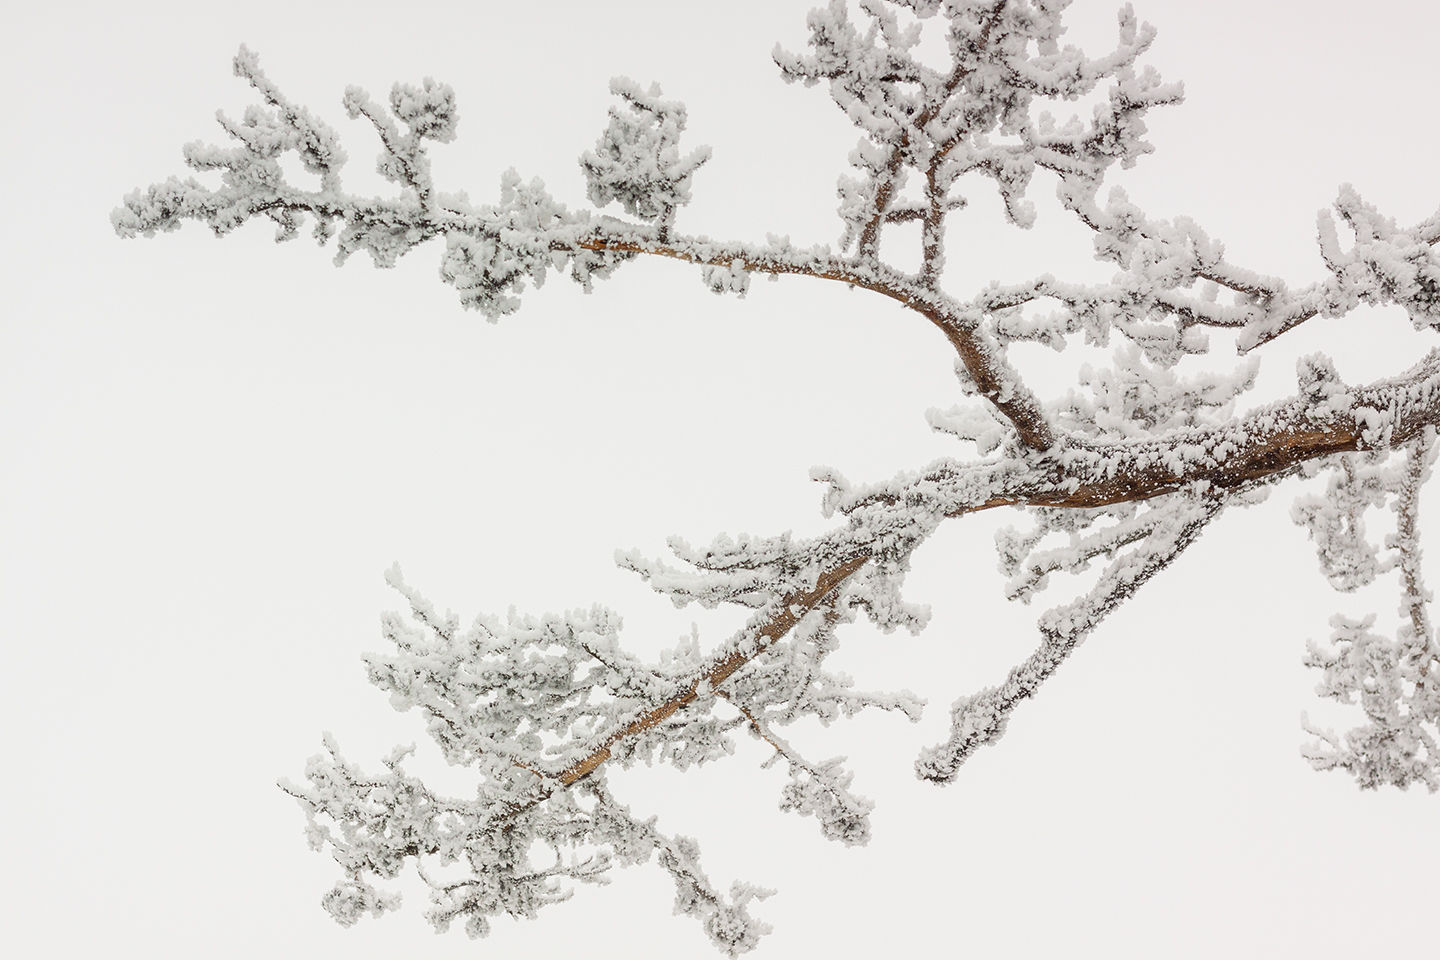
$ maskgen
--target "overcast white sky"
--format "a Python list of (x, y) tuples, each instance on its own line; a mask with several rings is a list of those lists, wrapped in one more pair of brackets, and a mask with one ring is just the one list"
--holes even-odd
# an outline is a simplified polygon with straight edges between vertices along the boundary
[[(365, 683), (359, 655), (379, 646), (378, 611), (396, 605), (380, 574), (398, 560), (413, 586), (460, 613), (557, 610), (601, 601), (624, 613), (629, 645), (651, 653), (699, 621), (713, 642), (726, 619), (675, 611), (611, 564), (616, 546), (662, 552), (665, 535), (822, 530), (811, 464), (832, 463), (853, 479), (879, 479), (957, 450), (925, 428), (923, 410), (956, 402), (949, 350), (934, 331), (877, 297), (797, 281), (757, 283), (747, 301), (716, 298), (677, 264), (633, 264), (587, 298), (556, 280), (498, 327), (461, 311), (427, 247), (388, 273), (357, 259), (340, 271), (307, 240), (277, 248), (258, 224), (219, 243), (198, 226), (148, 242), (115, 239), (107, 216), (125, 192), (181, 171), (180, 144), (219, 136), (212, 112), (252, 102), (228, 62), (243, 40), (290, 96), (329, 118), (347, 137), (353, 182), (364, 186), (375, 144), (338, 106), (343, 88), (435, 76), (458, 91), (460, 139), (436, 152), (437, 183), (487, 200), (510, 165), (574, 204), (584, 200), (575, 159), (602, 129), (610, 75), (657, 81), (690, 106), (692, 141), (716, 148), (680, 228), (730, 239), (834, 240), (833, 185), (855, 136), (822, 91), (783, 86), (768, 55), (775, 41), (801, 46), (807, 0), (403, 3), (140, 3), (15, 4), (0, 31), (0, 68), (7, 96), (3, 251), (8, 293), (0, 321), (0, 604), (6, 636), (3, 688), (6, 939), (14, 956), (437, 957), (703, 956), (710, 948), (694, 921), (670, 916), (670, 881), (654, 866), (628, 871), (529, 922), (500, 922), (486, 943), (430, 933), (417, 895), (400, 914), (342, 930), (318, 906), (336, 871), (304, 845), (301, 815), (273, 781), (298, 775), (327, 728), (362, 765), (424, 732)], [(990, 537), (1005, 517), (958, 520), (921, 551), (908, 593), (936, 610), (921, 638), (849, 631), (841, 657), (863, 688), (910, 687), (932, 703), (919, 726), (886, 716), (796, 736), (818, 755), (849, 754), (859, 791), (879, 801), (870, 847), (844, 851), (775, 806), (782, 780), (755, 745), (702, 772), (616, 775), (616, 795), (667, 830), (697, 837), (712, 876), (779, 888), (757, 911), (776, 926), (759, 957), (970, 951), (982, 956), (1388, 956), (1433, 950), (1438, 799), (1416, 791), (1360, 794), (1344, 776), (1313, 774), (1300, 758), (1300, 710), (1318, 711), (1301, 655), (1334, 611), (1394, 613), (1395, 591), (1346, 599), (1330, 593), (1288, 511), (1297, 484), (1246, 514), (1232, 513), (1104, 626), (948, 789), (913, 780), (914, 754), (942, 737), (953, 698), (994, 682), (1032, 647), (1038, 609), (1004, 604)], [(1440, 205), (1432, 50), (1440, 8), (1404, 0), (1365, 3), (1136, 0), (1161, 35), (1147, 61), (1187, 85), (1189, 103), (1154, 116), (1156, 152), (1122, 182), (1153, 215), (1191, 214), (1226, 241), (1234, 259), (1302, 283), (1318, 276), (1313, 217), (1344, 181), (1404, 223)], [(985, 192), (951, 238), (952, 289), (1036, 273), (1094, 276), (1085, 238), (1059, 220), (1043, 183), (1037, 237), (1013, 244)], [(1325, 348), (1348, 380), (1400, 372), (1430, 346), (1393, 311), (1309, 324), (1264, 359), (1264, 395), (1288, 392), (1297, 354)], [(1076, 0), (1071, 35), (1098, 53), (1113, 36), (1113, 0)], [(1052, 360), (1017, 354), (1042, 396), (1068, 387)]]

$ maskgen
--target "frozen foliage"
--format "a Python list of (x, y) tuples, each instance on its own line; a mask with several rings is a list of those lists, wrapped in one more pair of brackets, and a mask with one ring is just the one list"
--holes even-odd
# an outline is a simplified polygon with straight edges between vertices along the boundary
[[(1227, 257), (1224, 245), (1190, 217), (1153, 218), (1107, 181), (1146, 156), (1148, 111), (1180, 103), (1183, 91), (1140, 62), (1156, 34), (1127, 7), (1120, 10), (1115, 48), (1096, 57), (1062, 43), (1064, 0), (836, 0), (809, 14), (807, 50), (773, 52), (784, 79), (823, 87), (860, 135), (838, 189), (838, 243), (802, 248), (769, 233), (762, 244), (681, 233), (676, 220), (710, 151), (682, 147), (685, 107), (627, 79), (611, 83), (620, 104), (581, 165), (591, 207), (572, 209), (511, 170), (492, 205), (477, 205), (434, 184), (428, 150), (457, 135), (457, 93), (446, 84), (395, 85), (385, 105), (351, 87), (342, 105), (374, 128), (390, 196), (359, 198), (342, 186), (343, 151), (332, 128), (286, 98), (243, 47), (234, 65), (263, 101), (239, 119), (218, 118), (232, 146), (187, 145), (185, 161), (211, 182), (173, 178), (128, 195), (112, 219), (121, 236), (150, 235), (196, 219), (221, 235), (258, 216), (291, 239), (308, 217), (317, 242), (335, 241), (337, 263), (364, 249), (382, 267), (429, 239), (444, 239), (440, 277), (491, 320), (517, 310), (521, 292), (558, 269), (584, 286), (641, 255), (689, 264), (713, 292), (746, 295), (753, 273), (844, 283), (898, 303), (945, 334), (959, 377), (955, 406), (927, 413), (932, 427), (974, 446), (974, 459), (946, 459), (883, 482), (855, 485), (828, 467), (813, 470), (832, 531), (817, 537), (718, 537), (705, 547), (672, 540), (670, 561), (623, 553), (616, 560), (677, 605), (739, 607), (746, 623), (728, 638), (685, 637), (650, 664), (624, 650), (618, 617), (604, 608), (459, 625), (390, 573), (410, 612), (384, 618), (391, 651), (366, 658), (370, 679), (398, 709), (417, 711), (447, 761), (474, 770), (473, 796), (446, 798), (404, 769), (401, 749), (370, 775), (345, 760), (329, 737), (300, 784), (285, 784), (305, 811), (311, 845), (334, 856), (342, 878), (322, 902), (341, 924), (394, 908), (395, 898), (374, 886), (412, 864), (431, 890), (431, 922), (483, 936), (494, 916), (528, 917), (616, 867), (655, 860), (676, 882), (676, 910), (696, 917), (717, 947), (732, 955), (752, 949), (768, 927), (748, 912), (763, 890), (738, 883), (724, 896), (701, 870), (696, 841), (662, 832), (612, 796), (606, 771), (639, 763), (687, 768), (730, 757), (742, 731), (788, 772), (779, 807), (814, 819), (826, 839), (867, 843), (871, 808), (840, 759), (808, 759), (781, 732), (800, 719), (826, 723), (870, 708), (918, 718), (923, 703), (910, 692), (863, 692), (827, 664), (845, 626), (863, 615), (883, 630), (923, 630), (929, 611), (901, 594), (913, 553), (941, 523), (979, 510), (1012, 508), (1026, 519), (996, 538), (1006, 596), (1027, 603), (1072, 584), (1038, 616), (1038, 647), (999, 683), (954, 701), (950, 736), (921, 753), (915, 769), (927, 781), (950, 782), (973, 751), (1000, 738), (1015, 713), (1115, 608), (1171, 564), (1223, 513), (1262, 501), (1277, 482), (1329, 473), (1330, 483), (1295, 504), (1332, 586), (1350, 592), (1392, 572), (1399, 581), (1401, 624), (1392, 641), (1373, 631), (1374, 621), (1337, 617), (1330, 645), (1310, 645), (1306, 663), (1322, 672), (1321, 695), (1362, 709), (1365, 723), (1343, 736), (1313, 727), (1305, 754), (1317, 768), (1348, 770), (1361, 784), (1440, 787), (1440, 663), (1420, 567), (1417, 512), (1440, 421), (1440, 350), (1380, 382), (1348, 385), (1323, 353), (1303, 359), (1291, 398), (1242, 411), (1259, 356), (1221, 374), (1194, 370), (1214, 328), (1247, 354), (1317, 316), (1342, 317), (1360, 304), (1401, 309), (1420, 332), (1440, 328), (1440, 216), (1403, 228), (1344, 186), (1317, 228), (1322, 279), (1300, 287)], [(1044, 183), (1092, 237), (1092, 255), (1114, 269), (1106, 284), (1046, 275), (1006, 279), (960, 296), (945, 288), (948, 217), (977, 190), (997, 191), (1009, 226), (1040, 226), (1034, 188)], [(1109, 364), (1081, 367), (1077, 382), (1038, 397), (1009, 356), (1013, 343), (1114, 346)], [(891, 226), (919, 223), (919, 268), (900, 269), (906, 235)], [(1390, 507), (1395, 533), (1373, 542), (1365, 514)], [(278, 160), (291, 151), (318, 186), (288, 183)]]

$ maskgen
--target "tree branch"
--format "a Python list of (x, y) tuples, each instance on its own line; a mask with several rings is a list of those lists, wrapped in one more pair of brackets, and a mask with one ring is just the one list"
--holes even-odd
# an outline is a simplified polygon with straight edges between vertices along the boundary
[(923, 475), (855, 493), (839, 505), (846, 514), (871, 504), (895, 504), (917, 498), (934, 502), (951, 517), (1000, 506), (1035, 506), (1086, 509), (1147, 500), (1202, 483), (1221, 491), (1234, 490), (1286, 473), (1306, 462), (1340, 453), (1399, 447), (1420, 435), (1427, 426), (1440, 427), (1440, 353), (1437, 349), (1403, 376), (1345, 390), (1343, 400), (1323, 404), (1303, 395), (1261, 408), (1224, 426), (1183, 429), (1139, 440), (1100, 442), (1068, 436), (1050, 450), (1028, 457), (1020, 467), (1013, 460), (944, 465)]
[[(1009, 489), (997, 492), (978, 502), (952, 504), (946, 515), (952, 517), (1001, 506), (1041, 506), (1086, 509), (1151, 499), (1201, 484), (1221, 496), (1286, 474), (1310, 459), (1366, 448), (1379, 440), (1369, 414), (1387, 410), (1390, 420), (1384, 427), (1386, 445), (1404, 443), (1430, 425), (1440, 425), (1440, 353), (1432, 353), (1406, 377), (1356, 389), (1352, 395), (1355, 414), (1348, 418), (1333, 414), (1313, 415), (1303, 397), (1257, 411), (1237, 424), (1211, 430), (1197, 430), (1141, 442), (1082, 445), (1070, 441), (1032, 461), (1031, 470)], [(755, 643), (737, 647), (702, 671), (682, 694), (648, 710), (606, 738), (601, 746), (557, 775), (564, 787), (578, 782), (610, 758), (612, 748), (623, 739), (651, 729), (702, 696), (702, 688), (714, 689), (788, 632), (803, 615), (818, 606), (870, 559), (867, 554), (847, 558), (822, 572), (811, 590), (786, 597), (779, 612), (757, 629)], [(974, 478), (961, 471), (942, 471), (910, 486), (969, 488)], [(863, 497), (846, 507), (848, 513), (866, 504), (899, 502), (901, 494)], [(1186, 545), (1199, 530), (1199, 525), (1182, 539)], [(1182, 458), (1173, 453), (1178, 449), (1191, 451)], [(986, 464), (976, 470), (990, 473)]]

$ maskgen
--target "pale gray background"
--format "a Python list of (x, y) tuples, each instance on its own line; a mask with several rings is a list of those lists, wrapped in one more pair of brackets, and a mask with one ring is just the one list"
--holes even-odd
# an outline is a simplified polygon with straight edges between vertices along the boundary
[[(245, 2), (11, 5), (0, 33), (5, 90), (5, 305), (0, 312), (0, 604), (4, 626), (5, 938), (14, 956), (704, 956), (709, 948), (695, 922), (670, 916), (670, 881), (654, 867), (631, 870), (528, 923), (500, 921), (488, 943), (430, 934), (416, 893), (400, 915), (342, 930), (317, 905), (336, 871), (303, 845), (300, 815), (273, 780), (298, 775), (326, 728), (364, 765), (422, 731), (364, 683), (359, 654), (378, 647), (377, 612), (395, 604), (380, 575), (393, 560), (437, 603), (463, 613), (552, 610), (603, 601), (624, 613), (632, 647), (653, 652), (699, 620), (712, 642), (728, 619), (674, 611), (610, 562), (616, 546), (661, 552), (664, 535), (823, 530), (808, 466), (829, 462), (856, 479), (878, 479), (959, 449), (926, 431), (923, 409), (955, 402), (950, 353), (934, 330), (879, 298), (811, 282), (758, 283), (746, 301), (712, 297), (691, 271), (670, 263), (633, 264), (589, 298), (556, 280), (498, 327), (460, 310), (428, 247), (387, 273), (358, 260), (338, 272), (308, 240), (277, 249), (259, 224), (218, 243), (199, 226), (149, 242), (116, 240), (106, 218), (124, 192), (181, 171), (180, 144), (220, 136), (210, 117), (253, 100), (228, 63), (243, 40), (283, 88), (343, 130), (353, 186), (372, 188), (373, 137), (338, 106), (344, 86), (438, 77), (458, 90), (460, 138), (435, 152), (438, 183), (487, 201), (511, 164), (574, 204), (584, 199), (575, 159), (603, 127), (609, 75), (659, 81), (690, 106), (692, 142), (715, 146), (680, 227), (730, 239), (833, 240), (834, 179), (856, 137), (822, 91), (781, 85), (769, 49), (803, 44), (806, 2), (312, 3)], [(1093, 637), (1011, 728), (943, 790), (911, 778), (914, 753), (943, 736), (951, 699), (993, 681), (1033, 646), (1035, 609), (1004, 604), (990, 540), (1001, 515), (955, 521), (918, 554), (909, 597), (934, 605), (934, 625), (919, 639), (850, 629), (840, 659), (865, 687), (907, 686), (932, 700), (919, 727), (885, 715), (795, 737), (820, 755), (850, 754), (860, 791), (879, 800), (871, 846), (845, 851), (775, 807), (781, 776), (748, 739), (736, 758), (699, 772), (617, 774), (616, 794), (666, 829), (696, 836), (717, 882), (741, 877), (781, 891), (757, 910), (777, 926), (760, 957), (968, 951), (987, 956), (1382, 956), (1432, 948), (1438, 800), (1420, 791), (1360, 794), (1344, 776), (1312, 774), (1299, 756), (1301, 708), (1317, 709), (1300, 655), (1334, 610), (1394, 612), (1395, 591), (1344, 599), (1328, 591), (1288, 510), (1294, 483), (1248, 514), (1233, 513)], [(1303, 283), (1318, 276), (1313, 217), (1345, 180), (1404, 223), (1429, 215), (1439, 200), (1432, 47), (1440, 12), (1409, 0), (1350, 3), (1147, 0), (1138, 11), (1162, 31), (1148, 62), (1187, 84), (1189, 104), (1154, 115), (1156, 154), (1121, 181), (1152, 214), (1198, 216), (1239, 260)], [(952, 289), (1040, 272), (1105, 278), (1040, 182), (1037, 236), (1013, 243), (984, 187), (951, 241)], [(1262, 395), (1289, 392), (1297, 353), (1329, 349), (1346, 379), (1367, 380), (1406, 368), (1431, 344), (1393, 311), (1309, 324), (1266, 356)], [(1071, 35), (1099, 53), (1112, 39), (1114, 2), (1078, 0)], [(1018, 352), (1042, 395), (1064, 392), (1075, 363)]]

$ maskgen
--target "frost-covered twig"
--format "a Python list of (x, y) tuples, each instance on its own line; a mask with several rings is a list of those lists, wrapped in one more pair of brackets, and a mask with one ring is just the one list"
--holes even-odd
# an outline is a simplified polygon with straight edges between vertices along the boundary
[[(1389, 470), (1341, 461), (1339, 482), (1332, 482), (1327, 501), (1310, 498), (1297, 504), (1296, 519), (1309, 525), (1325, 571), (1340, 589), (1352, 589), (1392, 566), (1399, 569), (1402, 622), (1393, 641), (1372, 633), (1373, 615), (1358, 621), (1340, 615), (1332, 618), (1331, 646), (1308, 645), (1306, 664), (1324, 671), (1319, 694), (1346, 704), (1358, 702), (1369, 721), (1341, 736), (1303, 720), (1304, 729), (1318, 739), (1305, 748), (1305, 756), (1316, 769), (1346, 769), (1366, 789), (1386, 784), (1402, 787), (1421, 781), (1432, 791), (1440, 790), (1440, 652), (1428, 610), (1433, 594), (1423, 585), (1418, 528), (1419, 494), (1437, 456), (1436, 431), (1432, 426), (1407, 447), (1403, 468)], [(1392, 497), (1397, 529), (1384, 544), (1396, 554), (1392, 565), (1377, 563), (1378, 549), (1365, 539), (1362, 515), (1366, 508), (1382, 506)]]
[(872, 800), (852, 794), (848, 789), (854, 775), (840, 768), (844, 758), (834, 758), (818, 763), (809, 762), (789, 743), (742, 704), (733, 703), (737, 710), (746, 721), (755, 735), (770, 745), (776, 751), (772, 759), (783, 758), (787, 763), (791, 777), (782, 794), (781, 809), (816, 817), (824, 836), (848, 845), (862, 845), (869, 841), (870, 833), (869, 813), (875, 807)]
[(1024, 662), (1012, 669), (1003, 684), (957, 701), (952, 708), (952, 729), (946, 742), (924, 751), (915, 766), (918, 777), (938, 782), (949, 782), (976, 749), (1000, 739), (1016, 706), (1032, 696), (1104, 617), (1183, 552), (1222, 508), (1223, 500), (1203, 495), (1179, 496), (1158, 510), (1164, 515), (1152, 525), (1146, 540), (1114, 560), (1101, 575), (1100, 582), (1083, 597), (1046, 612), (1040, 619), (1041, 645)]

